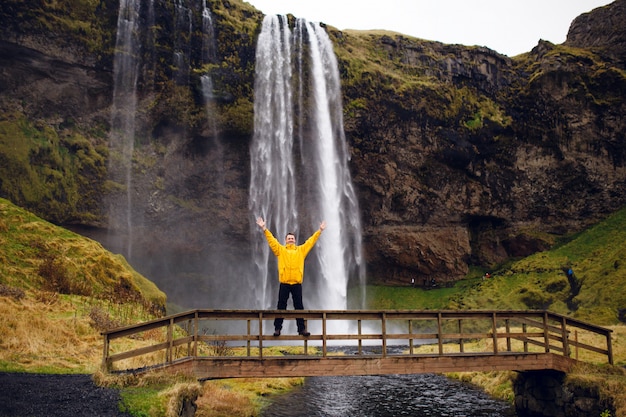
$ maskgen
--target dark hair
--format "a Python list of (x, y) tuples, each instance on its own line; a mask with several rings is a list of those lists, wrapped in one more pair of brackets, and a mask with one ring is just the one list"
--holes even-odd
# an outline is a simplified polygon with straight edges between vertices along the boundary
[(295, 239), (296, 236), (294, 232), (289, 232), (287, 233), (286, 233), (285, 237), (289, 236), (290, 235), (294, 236)]

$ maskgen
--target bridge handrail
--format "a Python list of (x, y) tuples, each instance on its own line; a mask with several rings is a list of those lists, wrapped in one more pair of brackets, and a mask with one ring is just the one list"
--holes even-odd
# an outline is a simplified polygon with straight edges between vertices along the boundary
[[(409, 350), (402, 355), (419, 355), (416, 351), (416, 344), (429, 342), (438, 350), (430, 354), (442, 356), (467, 353), (465, 347), (469, 341), (485, 339), (491, 341), (491, 350), (481, 354), (528, 353), (530, 345), (541, 347), (546, 352), (557, 352), (569, 358), (574, 347), (577, 360), (580, 349), (606, 356), (608, 363), (613, 364), (611, 337), (612, 330), (544, 310), (517, 311), (495, 310), (389, 310), (217, 310), (197, 309), (102, 332), (104, 343), (102, 368), (111, 372), (113, 363), (150, 354), (161, 352), (165, 355), (156, 365), (169, 364), (182, 357), (195, 358), (206, 356), (200, 352), (200, 345), (238, 343), (247, 350), (245, 357), (261, 359), (278, 357), (267, 354), (264, 344), (272, 344), (297, 341), (303, 343), (305, 356), (309, 355), (308, 350), (309, 343), (321, 343), (321, 357), (327, 357), (329, 344), (340, 341), (358, 343), (358, 355), (362, 355), (364, 343), (375, 341), (380, 342), (380, 356), (394, 355), (388, 352), (388, 346), (398, 341), (408, 340)], [(273, 328), (269, 321), (280, 316), (287, 320), (300, 318), (322, 325), (307, 338), (295, 335), (272, 336)], [(112, 353), (111, 342), (126, 336), (136, 338), (155, 329), (165, 330), (165, 339), (139, 348)], [(245, 333), (230, 334), (226, 332), (207, 334), (207, 328), (199, 325), (208, 321), (214, 323), (223, 321), (232, 323), (227, 328), (243, 323), (246, 328)], [(358, 333), (334, 333), (328, 329), (330, 323), (336, 321), (350, 322), (358, 328)], [(604, 347), (588, 344), (578, 340), (578, 330), (601, 336), (606, 340)], [(458, 345), (458, 353), (444, 353), (444, 346), (453, 342)], [(363, 323), (375, 324), (376, 331), (364, 331)], [(499, 348), (498, 341), (505, 339), (507, 347)], [(424, 321), (429, 321), (431, 327), (419, 328)], [(397, 332), (396, 327), (405, 325), (409, 327)], [(468, 330), (467, 321), (477, 327)], [(511, 324), (522, 328), (512, 332)], [(209, 356), (224, 356), (223, 352)], [(258, 353), (252, 354), (252, 349), (257, 349)], [(319, 358), (320, 353), (310, 356)]]

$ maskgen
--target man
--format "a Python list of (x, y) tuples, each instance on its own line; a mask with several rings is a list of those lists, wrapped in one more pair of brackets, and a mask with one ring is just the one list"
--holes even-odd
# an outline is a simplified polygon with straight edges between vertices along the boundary
[[(304, 273), (304, 263), (306, 257), (319, 238), (322, 232), (326, 227), (325, 221), (322, 221), (318, 230), (301, 245), (296, 245), (296, 236), (292, 233), (287, 233), (285, 240), (285, 245), (281, 245), (278, 241), (267, 228), (264, 219), (259, 217), (256, 222), (259, 227), (263, 230), (270, 248), (277, 258), (278, 262), (278, 275), (280, 284), (277, 308), (280, 310), (286, 310), (288, 299), (291, 293), (295, 310), (304, 310), (302, 299), (302, 284)], [(310, 332), (307, 332), (303, 318), (296, 318), (298, 334), (306, 337), (310, 336)], [(274, 336), (280, 336), (283, 322), (283, 318), (276, 318), (274, 322)]]

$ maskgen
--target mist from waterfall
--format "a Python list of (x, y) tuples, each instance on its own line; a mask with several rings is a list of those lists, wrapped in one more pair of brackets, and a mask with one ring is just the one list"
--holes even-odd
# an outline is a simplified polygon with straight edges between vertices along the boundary
[(113, 66), (114, 84), (111, 118), (109, 172), (112, 181), (119, 184), (125, 188), (124, 193), (118, 193), (117, 198), (113, 197), (108, 201), (109, 229), (115, 236), (110, 238), (128, 259), (132, 256), (133, 226), (132, 205), (132, 158), (134, 150), (135, 130), (136, 90), (138, 74), (138, 65), (137, 58), (140, 45), (137, 38), (140, 9), (140, 0), (120, 0), (120, 5), (118, 17), (117, 36)]
[[(325, 31), (318, 25), (297, 18), (293, 32), (285, 16), (265, 16), (256, 51), (254, 136), (250, 151), (251, 159), (250, 210), (253, 217), (264, 217), (268, 228), (282, 243), (287, 232), (296, 232), (299, 245), (316, 230), (322, 220), (326, 220), (328, 226), (307, 259), (304, 283), (305, 309), (348, 309), (348, 285), (364, 288), (364, 269), (361, 250), (361, 230), (358, 206), (348, 167), (349, 154), (343, 129), (342, 105), (339, 72), (331, 41)], [(249, 285), (257, 291), (258, 308), (275, 308), (278, 284), (275, 262), (263, 235), (254, 222), (251, 231), (256, 272)], [(362, 291), (353, 307), (363, 308), (364, 299)]]

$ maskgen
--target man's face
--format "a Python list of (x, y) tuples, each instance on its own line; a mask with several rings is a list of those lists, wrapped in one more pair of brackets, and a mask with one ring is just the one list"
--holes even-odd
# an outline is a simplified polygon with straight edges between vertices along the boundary
[(292, 234), (287, 234), (285, 240), (287, 245), (288, 244), (296, 244), (296, 239), (294, 235)]

